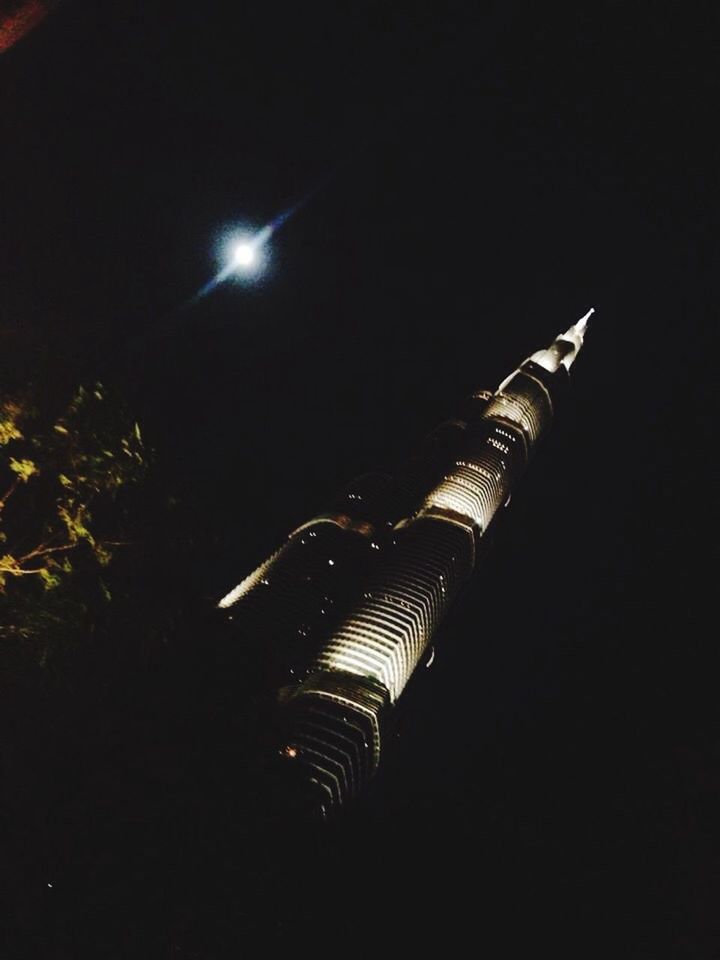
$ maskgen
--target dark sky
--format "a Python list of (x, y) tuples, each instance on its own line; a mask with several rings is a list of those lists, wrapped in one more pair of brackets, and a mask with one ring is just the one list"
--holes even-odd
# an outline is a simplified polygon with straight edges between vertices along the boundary
[[(524, 937), (538, 950), (587, 955), (604, 943), (619, 958), (716, 956), (718, 723), (713, 686), (713, 630), (702, 618), (710, 584), (711, 334), (712, 223), (717, 201), (718, 22), (700, 4), (604, 2), (563, 10), (521, 3), (187, 4), (67, 1), (1, 61), (0, 365), (9, 382), (49, 369), (62, 384), (90, 371), (116, 380), (144, 423), (173, 489), (191, 507), (205, 532), (186, 575), (201, 598), (220, 595), (351, 476), (396, 459), (476, 387), (493, 387), (514, 365), (594, 305), (597, 311), (575, 373), (571, 404), (517, 492), (486, 569), (445, 625), (433, 668), (415, 679), (402, 703), (395, 749), (366, 799), (329, 833), (282, 839), (290, 851), (253, 846), (252, 868), (243, 869), (247, 841), (208, 834), (207, 885), (184, 893), (175, 874), (195, 870), (178, 853), (157, 922), (151, 892), (138, 908), (129, 869), (105, 897), (137, 912), (136, 940), (109, 924), (104, 957), (139, 955), (233, 957), (251, 935), (296, 944), (350, 937), (390, 951), (403, 940), (514, 958)], [(172, 312), (213, 275), (217, 237), (233, 223), (267, 221), (319, 184), (321, 188), (275, 238), (273, 271), (252, 290), (229, 285), (184, 314)], [(128, 343), (170, 314), (166, 336), (128, 355)], [(73, 909), (93, 911), (77, 892)]]

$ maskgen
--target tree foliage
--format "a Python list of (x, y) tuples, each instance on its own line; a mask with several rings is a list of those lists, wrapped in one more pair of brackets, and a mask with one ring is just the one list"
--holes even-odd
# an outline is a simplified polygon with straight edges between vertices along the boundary
[(102, 573), (118, 547), (126, 542), (125, 517), (119, 499), (124, 487), (139, 482), (146, 470), (146, 454), (139, 425), (131, 421), (116, 402), (109, 399), (103, 385), (97, 382), (90, 387), (79, 387), (60, 417), (47, 420), (38, 413), (28, 395), (0, 399), (0, 615), (0, 638), (32, 642), (45, 654), (55, 625), (67, 629), (86, 607), (82, 594), (99, 592), (110, 599)]

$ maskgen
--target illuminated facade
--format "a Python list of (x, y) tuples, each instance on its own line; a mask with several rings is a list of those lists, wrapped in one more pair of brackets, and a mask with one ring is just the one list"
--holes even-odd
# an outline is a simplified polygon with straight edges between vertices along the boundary
[(281, 757), (312, 798), (312, 804), (324, 812), (353, 796), (378, 768), (384, 716), (400, 696), (454, 597), (476, 568), (483, 537), (552, 422), (554, 406), (567, 383), (569, 369), (581, 348), (590, 312), (550, 345), (529, 357), (493, 392), (483, 391), (471, 397), (462, 420), (448, 421), (430, 435), (420, 455), (393, 476), (369, 475), (348, 486), (325, 513), (294, 532), (283, 546), (219, 602), (244, 632), (250, 631), (277, 651), (285, 673)]

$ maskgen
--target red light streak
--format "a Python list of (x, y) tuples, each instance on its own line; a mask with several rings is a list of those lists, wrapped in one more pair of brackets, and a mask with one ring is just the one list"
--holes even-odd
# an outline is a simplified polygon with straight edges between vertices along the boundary
[(6, 52), (35, 27), (47, 14), (51, 3), (34, 0), (26, 0), (19, 4), (12, 4), (8, 6), (16, 6), (15, 10), (4, 15), (0, 12), (0, 53)]

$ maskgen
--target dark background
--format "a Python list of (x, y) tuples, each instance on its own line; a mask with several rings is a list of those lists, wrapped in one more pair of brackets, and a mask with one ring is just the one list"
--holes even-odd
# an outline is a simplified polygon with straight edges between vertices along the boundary
[[(700, 4), (603, 2), (568, 10), (518, 3), (186, 4), (67, 1), (0, 62), (2, 285), (0, 364), (8, 384), (34, 377), (51, 402), (87, 373), (111, 380), (131, 404), (157, 454), (156, 483), (180, 503), (170, 539), (149, 524), (146, 558), (134, 572), (139, 607), (186, 601), (193, 612), (156, 650), (123, 658), (94, 694), (67, 692), (27, 720), (45, 745), (13, 768), (3, 829), (11, 856), (12, 928), (19, 957), (231, 957), (283, 945), (321, 952), (362, 946), (368, 956), (421, 947), (513, 957), (536, 952), (637, 958), (717, 956), (719, 752), (711, 572), (711, 236), (717, 193), (718, 23)], [(336, 823), (322, 828), (258, 817), (247, 745), (256, 733), (238, 680), (237, 717), (229, 726), (210, 718), (218, 643), (204, 635), (202, 612), (352, 476), (398, 458), (474, 388), (490, 387), (594, 304), (597, 311), (574, 374), (572, 399), (503, 518), (489, 562), (444, 625), (433, 667), (414, 678), (400, 705), (397, 736), (369, 793)], [(228, 284), (189, 311), (175, 312), (215, 271), (217, 238), (234, 223), (265, 223), (318, 184), (322, 187), (274, 239), (272, 271), (255, 287)], [(129, 347), (168, 316), (161, 334)]]

